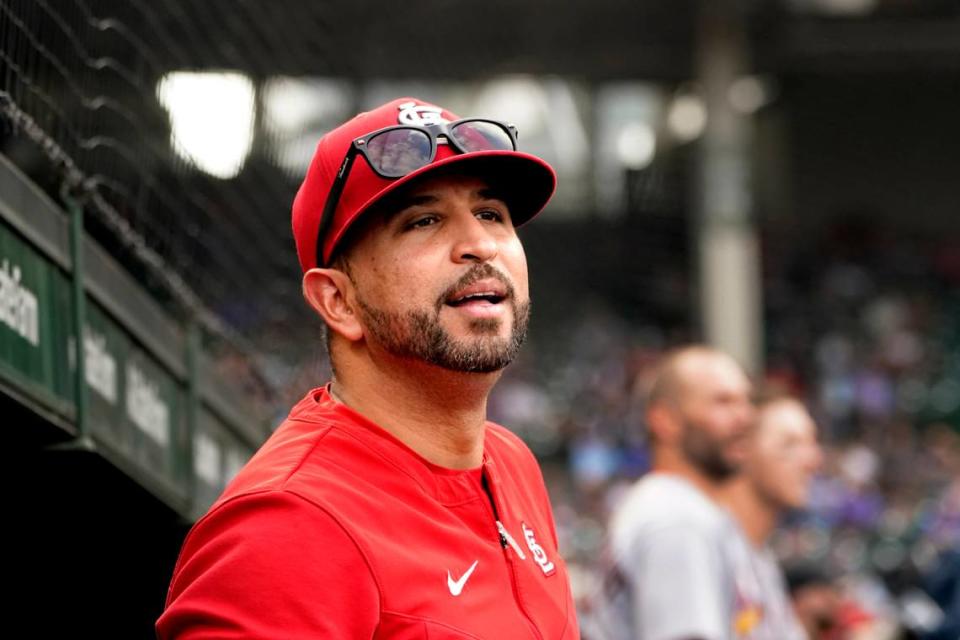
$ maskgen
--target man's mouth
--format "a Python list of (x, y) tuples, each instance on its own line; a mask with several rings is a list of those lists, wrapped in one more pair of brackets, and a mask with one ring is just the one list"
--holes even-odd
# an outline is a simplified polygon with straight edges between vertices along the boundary
[(504, 300), (506, 297), (495, 292), (478, 292), (480, 293), (471, 294), (453, 299), (448, 301), (446, 304), (450, 306), (457, 307), (470, 303), (477, 302), (485, 302), (491, 304), (497, 304)]
[(504, 301), (509, 295), (505, 285), (494, 279), (484, 279), (454, 292), (446, 298), (445, 304), (454, 307), (459, 307), (467, 305), (495, 305)]

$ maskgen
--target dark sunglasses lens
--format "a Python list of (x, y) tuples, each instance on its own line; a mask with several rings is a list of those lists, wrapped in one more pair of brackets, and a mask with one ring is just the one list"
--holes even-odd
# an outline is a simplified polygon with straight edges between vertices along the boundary
[(461, 148), (466, 152), (497, 150), (515, 150), (515, 146), (512, 138), (503, 126), (491, 122), (475, 121), (468, 121), (457, 125), (451, 129), (450, 134)]
[(419, 130), (402, 128), (386, 131), (369, 139), (366, 144), (366, 155), (371, 164), (382, 176), (395, 178), (404, 176), (429, 163), (431, 159), (431, 142), (427, 133)]

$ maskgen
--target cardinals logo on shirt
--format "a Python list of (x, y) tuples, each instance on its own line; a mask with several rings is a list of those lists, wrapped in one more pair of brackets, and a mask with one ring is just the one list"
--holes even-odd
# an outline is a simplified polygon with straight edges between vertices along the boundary
[(733, 623), (736, 638), (749, 638), (753, 632), (757, 629), (764, 617), (762, 605), (753, 602), (737, 588), (736, 591), (736, 598), (735, 611)]
[(549, 560), (545, 551), (541, 545), (536, 540), (534, 531), (525, 523), (521, 523), (522, 529), (526, 543), (532, 554), (535, 561), (539, 566), (546, 577), (555, 574), (555, 566), (553, 562)]

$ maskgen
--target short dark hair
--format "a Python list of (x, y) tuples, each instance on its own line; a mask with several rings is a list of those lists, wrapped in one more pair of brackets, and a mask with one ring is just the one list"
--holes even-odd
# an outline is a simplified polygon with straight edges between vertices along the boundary
[(728, 356), (725, 352), (713, 347), (702, 344), (691, 344), (679, 347), (667, 351), (657, 365), (646, 398), (648, 407), (670, 401), (675, 401), (680, 394), (681, 379), (680, 365), (686, 357), (694, 354), (707, 355)]

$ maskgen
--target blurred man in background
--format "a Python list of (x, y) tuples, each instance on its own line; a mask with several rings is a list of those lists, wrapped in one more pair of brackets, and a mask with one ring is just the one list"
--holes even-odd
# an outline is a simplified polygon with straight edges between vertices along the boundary
[(555, 187), (554, 171), (541, 159), (517, 151), (513, 127), (491, 120), (462, 120), (442, 108), (407, 97), (360, 115), (323, 136), (293, 207), (293, 225), (306, 299), (327, 325), (333, 381), (308, 393), (194, 528), (184, 544), (157, 629), (160, 638), (463, 638), (576, 640), (578, 632), (566, 569), (558, 554), (556, 530), (544, 483), (536, 459), (516, 435), (486, 420), (487, 396), (525, 337), (529, 306), (526, 259), (515, 229), (545, 206)]
[(800, 561), (786, 567), (786, 580), (794, 611), (809, 640), (904, 640), (915, 637), (901, 629), (896, 621), (885, 616), (878, 616), (861, 602), (854, 592), (853, 585), (825, 562)]
[(803, 640), (805, 634), (793, 612), (781, 569), (767, 542), (785, 511), (806, 507), (811, 479), (823, 460), (817, 440), (816, 425), (806, 408), (797, 400), (787, 397), (779, 397), (762, 402), (757, 409), (757, 420), (749, 442), (749, 452), (741, 473), (727, 484), (721, 492), (721, 501), (730, 509), (743, 531), (744, 543), (739, 550), (735, 569), (737, 598), (742, 604), (738, 619), (734, 620), (736, 636), (756, 640)]
[(754, 420), (750, 380), (737, 362), (726, 353), (704, 346), (689, 346), (668, 354), (660, 364), (653, 379), (646, 410), (646, 419), (653, 456), (653, 470), (632, 488), (612, 518), (609, 534), (608, 567), (601, 596), (590, 608), (583, 628), (585, 637), (597, 640), (727, 640), (731, 635), (737, 617), (732, 545), (737, 542), (736, 525), (717, 501), (722, 486), (738, 472), (746, 457), (749, 432)]

